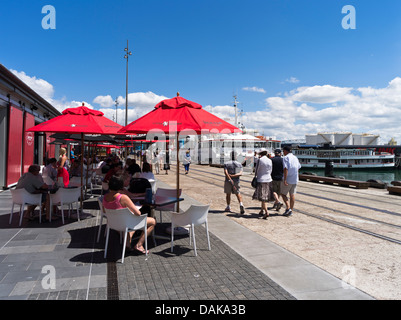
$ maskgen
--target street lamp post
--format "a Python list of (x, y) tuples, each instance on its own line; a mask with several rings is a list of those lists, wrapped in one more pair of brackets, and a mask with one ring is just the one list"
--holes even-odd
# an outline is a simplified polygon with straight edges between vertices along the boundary
[(116, 118), (115, 122), (118, 123), (117, 119), (118, 119), (117, 115), (118, 117), (118, 108), (119, 102), (118, 104), (118, 99), (117, 97), (115, 101), (116, 111)]
[(127, 47), (123, 50), (126, 52), (124, 57), (126, 60), (126, 109), (125, 122), (125, 126), (127, 126), (128, 122), (128, 60), (130, 55), (132, 55), (132, 53), (130, 50), (129, 52), (128, 41), (127, 39)]

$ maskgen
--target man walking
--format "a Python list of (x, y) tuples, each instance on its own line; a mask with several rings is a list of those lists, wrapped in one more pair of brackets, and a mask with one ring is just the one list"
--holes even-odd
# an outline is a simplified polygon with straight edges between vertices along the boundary
[[(297, 184), (299, 179), (298, 176), (298, 172), (301, 167), (297, 157), (292, 154), (292, 148), (286, 145), (283, 149), (284, 156), (283, 159), (283, 168), (284, 166), (283, 175), (283, 181), (281, 185), (281, 194), (283, 199), (286, 206), (286, 210), (283, 215), (288, 217), (292, 215), (295, 202), (295, 197)], [(288, 201), (287, 193), (291, 194), (290, 195), (290, 201)]]
[(231, 154), (231, 160), (224, 164), (225, 181), (224, 188), (224, 192), (226, 195), (226, 200), (227, 206), (224, 212), (231, 212), (230, 204), (231, 200), (231, 193), (235, 194), (240, 204), (240, 213), (244, 215), (245, 211), (242, 201), (242, 196), (240, 193), (240, 184), (239, 186), (240, 177), (243, 172), (243, 168), (241, 164), (236, 159), (236, 155), (234, 151)]
[(276, 211), (279, 211), (283, 205), (283, 203), (279, 201), (279, 198), (281, 194), (281, 186), (283, 179), (283, 173), (284, 169), (283, 164), (283, 159), (281, 156), (281, 149), (276, 149), (274, 152), (275, 156), (271, 159), (272, 163), (272, 171), (271, 176), (273, 181), (272, 182), (273, 195), (275, 199), (275, 201), (273, 207), (268, 209), (276, 209)]

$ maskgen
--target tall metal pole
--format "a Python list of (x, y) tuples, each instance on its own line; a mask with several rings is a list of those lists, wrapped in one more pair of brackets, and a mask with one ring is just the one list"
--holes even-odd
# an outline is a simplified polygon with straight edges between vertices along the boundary
[[(129, 51), (129, 43), (127, 39), (127, 46), (124, 50), (126, 53), (124, 57), (126, 60), (126, 103), (125, 122), (125, 126), (127, 126), (128, 122), (128, 64), (129, 56), (133, 54), (131, 53), (133, 52)], [(128, 151), (129, 147), (127, 145), (125, 150), (126, 152), (125, 158), (128, 159)]]
[(115, 101), (116, 109), (116, 118), (115, 122), (118, 123), (117, 119), (118, 121), (117, 113), (118, 115), (118, 108), (119, 102), (118, 104), (118, 100), (117, 97)]
[(238, 124), (238, 120), (237, 109), (237, 97), (238, 96), (234, 95), (234, 100), (235, 116), (235, 126), (239, 125)]
[(127, 39), (127, 46), (124, 50), (126, 53), (124, 57), (126, 60), (126, 105), (125, 122), (125, 126), (127, 126), (128, 122), (128, 64), (129, 56), (133, 54), (131, 53), (133, 52), (129, 51), (129, 43)]

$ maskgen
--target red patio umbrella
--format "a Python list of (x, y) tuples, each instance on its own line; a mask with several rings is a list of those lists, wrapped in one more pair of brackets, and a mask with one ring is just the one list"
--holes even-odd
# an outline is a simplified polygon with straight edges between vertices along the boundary
[(122, 127), (122, 126), (105, 117), (103, 112), (88, 108), (83, 105), (75, 108), (69, 108), (63, 111), (61, 115), (51, 119), (27, 130), (33, 132), (56, 132), (90, 134), (116, 134)]
[(164, 100), (157, 104), (153, 110), (147, 114), (129, 124), (120, 130), (121, 133), (147, 133), (150, 131), (155, 130), (162, 131), (166, 133), (171, 132), (171, 125), (174, 124), (174, 132), (194, 131), (199, 134), (207, 132), (214, 133), (219, 133), (242, 132), (241, 130), (207, 111), (199, 104), (178, 96), (171, 99)]
[[(147, 133), (153, 131), (161, 131), (165, 133), (176, 133), (177, 141), (177, 179), (176, 177), (177, 199), (179, 195), (179, 149), (178, 134), (181, 133), (194, 131), (198, 134), (205, 133), (219, 133), (242, 132), (241, 130), (207, 111), (203, 109), (201, 105), (183, 98), (177, 92), (177, 97), (164, 100), (157, 104), (152, 111), (122, 128), (119, 133)], [(176, 208), (179, 209), (179, 203)]]
[[(27, 130), (27, 132), (51, 132), (58, 133), (56, 132), (71, 133), (81, 133), (81, 146), (83, 151), (84, 141), (84, 134), (118, 134), (118, 132), (122, 127), (122, 126), (105, 117), (103, 112), (88, 108), (83, 105), (75, 108), (69, 108), (64, 110), (61, 115), (39, 124)], [(81, 184), (83, 187), (83, 160), (81, 166)], [(81, 209), (82, 211), (83, 191), (81, 187)]]

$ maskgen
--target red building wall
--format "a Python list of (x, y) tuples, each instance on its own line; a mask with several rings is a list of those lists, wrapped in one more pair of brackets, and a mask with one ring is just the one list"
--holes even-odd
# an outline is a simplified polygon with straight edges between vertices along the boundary
[(30, 165), (34, 163), (34, 133), (32, 132), (26, 132), (26, 130), (34, 126), (35, 126), (35, 117), (29, 113), (25, 113), (25, 119), (23, 147), (23, 170), (22, 174), (28, 171)]
[(10, 107), (9, 128), (8, 155), (7, 170), (7, 186), (17, 183), (21, 175), (22, 149), (23, 123), (23, 111), (13, 106)]

